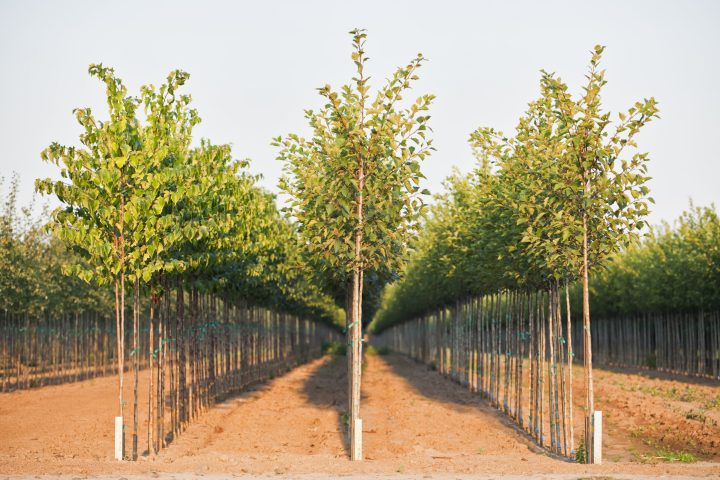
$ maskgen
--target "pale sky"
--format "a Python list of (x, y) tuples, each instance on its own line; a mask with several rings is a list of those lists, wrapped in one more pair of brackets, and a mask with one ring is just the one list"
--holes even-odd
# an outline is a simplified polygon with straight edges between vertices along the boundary
[(194, 132), (217, 143), (231, 143), (236, 157), (252, 159), (251, 171), (263, 174), (262, 184), (274, 192), (281, 169), (270, 138), (290, 132), (308, 133), (302, 110), (322, 105), (315, 89), (327, 83), (338, 86), (349, 81), (353, 72), (348, 31), (357, 26), (368, 29), (367, 51), (371, 59), (367, 68), (377, 84), (420, 51), (429, 59), (414, 92), (437, 94), (431, 119), (437, 151), (424, 165), (430, 191), (437, 192), (454, 165), (466, 172), (475, 166), (466, 138), (478, 126), (493, 126), (510, 134), (527, 104), (538, 94), (539, 69), (555, 71), (576, 88), (582, 82), (592, 47), (599, 42), (607, 46), (603, 61), (608, 73), (603, 104), (614, 113), (638, 100), (653, 95), (659, 100), (662, 118), (648, 126), (638, 139), (642, 150), (650, 152), (651, 191), (656, 201), (651, 223), (673, 218), (686, 208), (691, 197), (698, 206), (720, 201), (720, 156), (717, 142), (720, 137), (720, 1), (638, 1), (567, 2), (514, 1), (474, 2), (431, 1), (252, 1), (244, 2), (58, 1), (0, 0), (0, 177), (19, 172), (22, 182), (22, 203), (30, 201), (35, 177), (58, 176), (55, 168), (40, 161), (39, 152), (53, 141), (77, 145), (80, 130), (71, 112), (74, 107), (90, 106), (102, 117), (104, 88), (86, 74), (89, 63), (100, 62), (112, 66), (135, 94), (143, 83), (160, 84), (171, 69), (182, 68), (192, 75), (186, 88), (203, 120)]

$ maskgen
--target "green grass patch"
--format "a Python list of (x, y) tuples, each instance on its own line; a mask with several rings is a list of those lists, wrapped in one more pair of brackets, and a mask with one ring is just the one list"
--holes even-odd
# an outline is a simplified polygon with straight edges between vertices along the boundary
[(665, 450), (661, 450), (654, 452), (655, 456), (659, 459), (670, 462), (694, 463), (698, 460), (694, 455), (688, 452)]
[(672, 462), (691, 463), (697, 462), (697, 458), (692, 453), (680, 451), (676, 451), (667, 449), (657, 449), (651, 454), (636, 454), (636, 457), (643, 463), (655, 463), (658, 461)]

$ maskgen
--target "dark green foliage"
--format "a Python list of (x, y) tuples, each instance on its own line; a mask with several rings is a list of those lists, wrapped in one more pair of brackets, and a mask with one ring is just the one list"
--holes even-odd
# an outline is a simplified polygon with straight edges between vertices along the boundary
[[(599, 270), (594, 277), (591, 288), (593, 312), (599, 317), (653, 313), (720, 311), (720, 225), (718, 214), (714, 205), (709, 207), (691, 207), (672, 224), (666, 223), (655, 229), (642, 241), (613, 256), (606, 269)], [(577, 291), (575, 297), (577, 303), (578, 297)]]

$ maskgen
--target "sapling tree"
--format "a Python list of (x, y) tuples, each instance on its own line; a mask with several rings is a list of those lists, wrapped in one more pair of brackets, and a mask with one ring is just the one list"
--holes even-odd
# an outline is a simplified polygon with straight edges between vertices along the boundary
[(336, 91), (326, 85), (318, 90), (327, 103), (318, 111), (306, 110), (306, 118), (313, 132), (309, 140), (294, 134), (274, 139), (274, 144), (280, 148), (279, 159), (285, 162), (285, 174), (279, 187), (291, 197), (289, 212), (297, 221), (303, 245), (318, 264), (338, 282), (347, 285), (349, 389), (351, 456), (353, 460), (361, 460), (360, 399), (362, 304), (364, 272), (375, 269), (395, 269), (409, 235), (413, 232), (423, 205), (419, 185), (422, 178), (420, 164), (432, 151), (432, 141), (428, 136), (428, 109), (434, 97), (425, 94), (405, 108), (400, 105), (405, 93), (418, 78), (417, 72), (426, 59), (421, 54), (395, 72), (371, 99), (365, 67), (368, 58), (365, 51), (366, 32), (358, 29), (351, 32), (356, 73), (352, 83)]
[[(471, 144), (481, 164), (471, 177), (450, 177), (448, 195), (439, 198), (414, 250), (402, 281), (387, 291), (373, 325), (375, 333), (412, 318), (420, 330), (436, 323), (442, 327), (425, 333), (431, 336), (431, 343), (447, 345), (453, 358), (447, 363), (444, 349), (439, 349), (439, 369), (458, 378), (457, 359), (468, 355), (453, 336), (469, 327), (461, 323), (466, 310), (481, 307), (479, 338), (481, 388), (500, 409), (499, 393), (503, 391), (503, 403), (514, 396), (517, 406), (502, 405), (522, 423), (522, 359), (526, 352), (530, 367), (528, 433), (545, 446), (544, 427), (550, 425), (550, 449), (573, 457), (572, 400), (568, 393), (572, 391), (570, 335), (570, 313), (566, 294), (567, 330), (563, 334), (560, 287), (581, 278), (585, 279), (584, 337), (588, 390), (587, 418), (592, 415), (591, 339), (587, 296), (588, 270), (605, 262), (607, 257), (639, 236), (649, 204), (646, 167), (647, 155), (639, 152), (626, 159), (627, 149), (636, 148), (634, 138), (641, 128), (658, 114), (654, 98), (636, 103), (614, 126), (602, 110), (599, 96), (605, 73), (597, 71), (603, 47), (595, 47), (584, 95), (574, 101), (559, 78), (543, 72), (540, 98), (530, 103), (512, 138), (490, 128), (480, 128), (471, 135)], [(592, 433), (586, 429), (586, 460), (592, 461)], [(406, 327), (399, 336), (397, 328), (390, 337), (408, 339), (411, 345), (415, 338)], [(449, 345), (445, 327), (448, 311), (453, 317)], [(499, 388), (500, 364), (504, 367), (505, 388)], [(517, 332), (511, 340), (498, 334), (501, 330)], [(501, 315), (507, 309), (516, 310), (517, 318)], [(565, 383), (565, 351), (570, 387)], [(518, 382), (508, 389), (508, 377)], [(464, 299), (479, 294), (477, 301)], [(501, 350), (509, 359), (498, 358)]]
[(181, 240), (172, 213), (172, 205), (180, 201), (188, 193), (182, 186), (182, 182), (190, 174), (187, 160), (193, 127), (200, 121), (196, 111), (188, 107), (191, 101), (190, 95), (181, 95), (178, 91), (190, 77), (187, 73), (178, 70), (170, 73), (165, 84), (156, 89), (152, 85), (141, 87), (140, 104), (144, 107), (145, 119), (138, 127), (138, 148), (129, 158), (131, 184), (126, 190), (125, 215), (126, 226), (132, 234), (127, 242), (127, 261), (128, 277), (133, 283), (133, 355), (134, 385), (132, 451), (133, 461), (138, 457), (138, 398), (141, 291), (157, 273), (169, 271), (175, 263), (162, 253)]
[(634, 152), (628, 159), (625, 153), (626, 149), (637, 149), (635, 138), (642, 128), (658, 115), (657, 101), (652, 97), (635, 103), (627, 112), (619, 114), (619, 122), (613, 126), (609, 112), (604, 112), (601, 103), (601, 89), (606, 84), (605, 71), (599, 69), (604, 46), (596, 46), (593, 52), (586, 84), (579, 98), (573, 99), (566, 84), (554, 74), (544, 73), (542, 80), (543, 93), (551, 100), (551, 110), (558, 124), (557, 133), (565, 147), (560, 159), (562, 167), (558, 177), (558, 193), (564, 199), (563, 210), (567, 213), (556, 227), (569, 239), (579, 244), (582, 284), (585, 379), (587, 387), (585, 445), (588, 453), (586, 460), (593, 463), (591, 420), (594, 410), (589, 294), (589, 271), (595, 265), (601, 265), (609, 256), (637, 238), (644, 227), (651, 200), (648, 196), (647, 153)]
[[(109, 120), (98, 122), (90, 109), (76, 109), (76, 116), (84, 131), (80, 138), (83, 148), (67, 147), (55, 143), (43, 152), (43, 159), (61, 166), (61, 181), (39, 180), (36, 185), (40, 192), (56, 195), (64, 206), (53, 212), (53, 228), (57, 235), (80, 253), (88, 262), (74, 266), (75, 273), (82, 278), (115, 283), (120, 415), (123, 416), (123, 376), (125, 361), (125, 280), (131, 280), (133, 287), (133, 350), (134, 370), (133, 435), (132, 458), (137, 459), (139, 341), (140, 289), (156, 272), (169, 269), (161, 253), (181, 239), (170, 216), (166, 215), (167, 206), (182, 199), (184, 192), (176, 190), (180, 179), (184, 178), (184, 153), (188, 148), (192, 126), (198, 121), (196, 113), (188, 109), (189, 97), (177, 95), (176, 90), (185, 83), (188, 75), (180, 71), (172, 72), (158, 93), (153, 87), (143, 87), (141, 98), (128, 96), (126, 88), (111, 68), (91, 64), (90, 73), (103, 81), (106, 86)], [(145, 106), (146, 123), (138, 121), (137, 109)]]
[[(139, 368), (147, 358), (149, 366), (148, 421), (148, 451), (152, 454), (178, 435), (215, 397), (247, 385), (247, 381), (265, 379), (298, 359), (307, 361), (329, 331), (312, 327), (308, 317), (331, 323), (337, 321), (338, 309), (326, 292), (308, 283), (309, 266), (300, 252), (296, 226), (277, 211), (274, 196), (256, 186), (257, 178), (244, 172), (247, 162), (232, 159), (230, 145), (215, 145), (204, 139), (197, 148), (190, 148), (193, 127), (200, 121), (196, 111), (190, 107), (191, 97), (180, 92), (190, 75), (174, 70), (160, 87), (143, 86), (138, 97), (131, 97), (112, 69), (92, 64), (89, 72), (106, 84), (109, 118), (100, 122), (88, 108), (74, 111), (83, 130), (80, 147), (67, 147), (55, 143), (43, 152), (43, 158), (61, 167), (61, 180), (38, 180), (37, 190), (57, 196), (62, 206), (53, 212), (51, 226), (59, 240), (77, 252), (80, 260), (68, 270), (85, 280), (115, 285), (120, 417), (116, 419), (116, 458), (124, 459), (123, 389), (125, 360), (125, 281), (132, 283), (132, 349), (129, 354), (135, 370), (131, 459), (137, 459), (139, 418)], [(3, 214), (0, 219), (0, 263), (5, 264), (16, 237)], [(97, 302), (102, 296), (87, 295), (80, 301), (73, 297), (62, 303), (102, 311)], [(74, 335), (73, 365), (77, 371), (96, 371), (77, 361), (88, 357)], [(141, 338), (142, 298), (150, 295), (148, 339)], [(75, 315), (74, 332), (85, 332), (88, 321), (78, 326), (78, 310), (68, 311)], [(171, 428), (166, 434), (165, 407), (169, 407)], [(29, 375), (18, 375), (17, 383), (32, 384)], [(229, 339), (218, 335), (220, 328), (231, 334)], [(222, 305), (222, 321), (218, 322), (218, 305)], [(233, 348), (235, 364), (230, 369), (230, 358)], [(14, 206), (14, 196), (4, 203)]]
[[(35, 181), (37, 190), (46, 194), (55, 194), (62, 205), (53, 212), (52, 228), (57, 236), (79, 253), (88, 262), (71, 266), (72, 273), (88, 281), (92, 280), (114, 283), (119, 382), (119, 416), (124, 417), (123, 389), (125, 357), (125, 288), (127, 257), (126, 252), (127, 235), (125, 215), (128, 187), (131, 182), (129, 156), (141, 148), (138, 135), (137, 99), (129, 96), (121, 80), (115, 77), (113, 70), (99, 65), (90, 65), (89, 73), (105, 83), (109, 118), (105, 121), (98, 121), (89, 107), (74, 110), (77, 121), (83, 128), (80, 140), (82, 147), (69, 147), (54, 143), (42, 153), (42, 159), (61, 167), (62, 180), (56, 181), (49, 179)], [(120, 448), (120, 460), (124, 455), (124, 440)]]

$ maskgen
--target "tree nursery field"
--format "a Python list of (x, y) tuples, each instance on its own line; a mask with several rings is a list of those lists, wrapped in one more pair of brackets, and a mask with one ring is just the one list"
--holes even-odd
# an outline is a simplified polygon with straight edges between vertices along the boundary
[(299, 475), (418, 478), (453, 475), (571, 478), (720, 477), (720, 219), (714, 206), (691, 206), (673, 222), (651, 227), (650, 153), (642, 149), (644, 136), (660, 119), (660, 102), (648, 96), (613, 114), (600, 101), (606, 90), (605, 46), (592, 47), (580, 85), (569, 85), (556, 73), (540, 70), (537, 89), (510, 135), (484, 125), (466, 134), (475, 165), (446, 179), (444, 192), (430, 196), (422, 169), (435, 153), (433, 118), (436, 95), (415, 91), (430, 61), (420, 53), (393, 71), (369, 73), (368, 32), (358, 28), (349, 33), (351, 79), (346, 85), (318, 87), (319, 107), (305, 112), (296, 132), (269, 138), (283, 169), (277, 195), (266, 189), (248, 161), (235, 158), (231, 145), (200, 138), (190, 73), (172, 69), (162, 83), (130, 87), (113, 67), (95, 62), (87, 71), (104, 99), (105, 109), (77, 108), (73, 113), (80, 135), (74, 143), (51, 142), (40, 156), (57, 174), (35, 180), (35, 190), (54, 205), (40, 212), (19, 202), (20, 176), (5, 175), (0, 186), (0, 473), (10, 478), (40, 475), (93, 476)]

